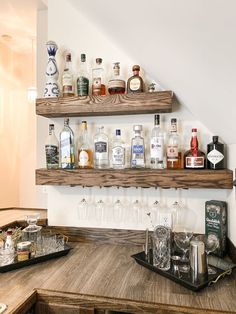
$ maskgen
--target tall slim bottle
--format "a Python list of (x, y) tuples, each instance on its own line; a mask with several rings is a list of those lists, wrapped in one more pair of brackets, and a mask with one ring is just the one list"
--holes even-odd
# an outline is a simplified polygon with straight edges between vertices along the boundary
[(49, 124), (49, 134), (45, 142), (46, 163), (48, 169), (54, 169), (59, 167), (59, 144), (58, 140), (55, 135), (54, 130), (54, 124)]
[(86, 59), (86, 55), (85, 54), (81, 54), (81, 60), (80, 67), (77, 80), (77, 95), (80, 96), (87, 96), (89, 93), (89, 77), (87, 69)]
[(109, 166), (109, 144), (108, 137), (104, 132), (104, 128), (103, 126), (98, 129), (98, 133), (94, 136), (94, 168), (102, 169), (104, 168), (108, 168)]
[(63, 93), (63, 97), (74, 96), (74, 82), (72, 69), (71, 62), (71, 53), (67, 53), (65, 59), (65, 66), (62, 78)]
[(184, 168), (195, 169), (204, 169), (205, 167), (205, 153), (199, 149), (199, 147), (197, 135), (197, 130), (196, 128), (192, 128), (192, 135), (190, 145), (190, 150), (186, 151), (184, 155)]
[(134, 136), (131, 141), (131, 168), (145, 168), (145, 149), (144, 140), (142, 136), (141, 137), (142, 125), (134, 125), (133, 129), (134, 131)]
[(102, 58), (97, 58), (96, 61), (96, 65), (94, 69), (93, 67), (92, 74), (92, 95), (97, 96), (106, 94), (106, 88), (104, 78), (104, 70), (102, 64)]
[(64, 169), (71, 169), (75, 168), (75, 157), (74, 150), (75, 152), (74, 143), (74, 134), (72, 130), (69, 125), (69, 118), (65, 118), (64, 121), (64, 127), (60, 134), (60, 167)]
[(166, 151), (167, 165), (167, 169), (177, 169), (181, 168), (182, 162), (182, 155), (180, 145), (180, 139), (177, 130), (177, 120), (176, 118), (172, 118), (171, 121), (170, 133), (168, 139), (167, 147)]
[(153, 169), (164, 169), (164, 154), (165, 156), (164, 149), (165, 151), (164, 142), (164, 133), (161, 128), (160, 123), (160, 115), (155, 115), (154, 120), (154, 128), (153, 128), (151, 133), (150, 148), (150, 167)]
[(86, 121), (82, 121), (82, 133), (80, 137), (79, 143), (78, 158), (78, 164), (79, 168), (93, 168), (93, 151), (88, 135), (87, 127), (87, 123)]

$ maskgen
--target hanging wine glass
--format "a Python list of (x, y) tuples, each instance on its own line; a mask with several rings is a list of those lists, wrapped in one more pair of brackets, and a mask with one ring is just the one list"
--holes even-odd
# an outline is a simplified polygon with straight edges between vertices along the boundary
[(85, 221), (87, 219), (88, 209), (88, 204), (85, 198), (83, 198), (78, 204), (77, 208), (78, 218), (81, 221)]
[(122, 223), (123, 221), (124, 212), (124, 208), (123, 203), (119, 200), (121, 199), (117, 199), (114, 204), (113, 209), (113, 221), (116, 223)]

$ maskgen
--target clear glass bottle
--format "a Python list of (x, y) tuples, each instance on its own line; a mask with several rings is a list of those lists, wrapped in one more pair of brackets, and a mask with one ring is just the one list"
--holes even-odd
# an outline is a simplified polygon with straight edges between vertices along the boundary
[(164, 132), (161, 128), (160, 123), (160, 115), (155, 115), (154, 118), (154, 128), (152, 129), (150, 143), (150, 167), (153, 169), (164, 169), (165, 163), (164, 165), (164, 160), (165, 152), (164, 154), (165, 149), (164, 136)]
[(192, 136), (190, 144), (190, 150), (186, 151), (184, 155), (184, 168), (197, 169), (204, 169), (205, 167), (205, 153), (198, 148), (198, 141), (197, 134), (197, 130), (196, 128), (192, 128)]
[(182, 155), (180, 147), (180, 138), (177, 132), (177, 120), (176, 118), (172, 118), (171, 120), (171, 124), (170, 133), (168, 138), (168, 142), (166, 151), (167, 165), (167, 169), (180, 169), (182, 164)]
[(219, 142), (218, 139), (220, 137), (216, 136), (213, 136), (212, 142), (207, 145), (207, 168), (216, 170), (217, 169), (225, 169), (225, 153), (224, 144)]
[(97, 58), (96, 61), (96, 66), (92, 71), (92, 95), (97, 96), (102, 95), (106, 95), (106, 89), (104, 77), (104, 70), (102, 64), (102, 58)]
[(133, 76), (128, 79), (127, 84), (127, 93), (137, 93), (144, 92), (144, 83), (142, 77), (139, 75), (140, 67), (139, 65), (134, 65), (132, 69), (133, 72)]
[(121, 130), (119, 129), (116, 130), (116, 135), (113, 141), (112, 146), (112, 154), (111, 163), (112, 168), (117, 169), (121, 169), (125, 168), (125, 149), (123, 141), (121, 139)]
[(49, 124), (49, 134), (47, 138), (46, 137), (45, 145), (46, 161), (46, 165), (48, 169), (54, 169), (59, 167), (59, 143), (57, 137), (55, 136), (54, 129), (54, 124)]
[(8, 229), (6, 233), (6, 235), (5, 246), (4, 246), (6, 250), (13, 251), (14, 251), (14, 243), (12, 237), (12, 230), (10, 229)]
[(121, 77), (120, 74), (120, 64), (119, 62), (115, 62), (113, 67), (114, 73), (113, 77), (109, 80), (108, 85), (108, 90), (109, 94), (124, 94), (125, 92), (126, 83), (125, 82)]
[(73, 169), (75, 168), (75, 164), (74, 145), (74, 134), (72, 130), (69, 125), (69, 118), (65, 118), (64, 121), (64, 127), (60, 134), (60, 140), (59, 138), (60, 146), (60, 167), (66, 169)]
[(104, 132), (104, 128), (102, 125), (99, 129), (98, 127), (98, 133), (95, 135), (94, 140), (94, 168), (102, 169), (104, 168), (108, 168), (109, 166), (109, 144), (108, 137)]
[(93, 150), (89, 140), (87, 128), (87, 123), (86, 121), (82, 121), (82, 133), (80, 137), (79, 143), (78, 158), (78, 164), (79, 168), (93, 168)]
[(74, 84), (72, 68), (71, 63), (71, 53), (67, 53), (65, 57), (65, 66), (64, 71), (62, 77), (62, 89), (63, 97), (74, 96)]
[(89, 95), (89, 77), (87, 69), (86, 56), (86, 54), (81, 54), (81, 60), (80, 67), (77, 79), (77, 95), (80, 96), (85, 96)]
[(132, 138), (131, 143), (131, 168), (145, 168), (145, 149), (144, 140), (142, 136), (141, 138), (142, 125), (134, 125), (133, 129), (134, 131), (134, 138)]

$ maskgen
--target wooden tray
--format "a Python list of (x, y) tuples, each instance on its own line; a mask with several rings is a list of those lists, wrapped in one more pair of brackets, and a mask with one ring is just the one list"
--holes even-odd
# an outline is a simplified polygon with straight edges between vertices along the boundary
[(196, 283), (193, 283), (191, 278), (190, 273), (181, 273), (180, 272), (181, 276), (180, 278), (173, 273), (172, 267), (167, 271), (163, 271), (152, 265), (152, 251), (150, 250), (150, 262), (147, 261), (146, 256), (144, 251), (141, 252), (133, 255), (130, 257), (134, 258), (137, 263), (163, 276), (172, 280), (189, 289), (194, 291), (198, 291), (217, 282), (226, 275), (231, 275), (232, 271), (235, 266), (236, 265), (228, 263), (228, 267), (230, 268), (225, 269), (221, 269), (214, 266), (215, 270), (216, 270), (216, 274), (212, 275), (208, 275), (208, 277), (200, 282)]
[(49, 254), (35, 257), (33, 257), (28, 260), (18, 262), (17, 260), (10, 264), (2, 266), (0, 266), (0, 273), (6, 272), (20, 268), (25, 267), (30, 265), (39, 263), (55, 258), (62, 256), (67, 255), (71, 249), (71, 247), (66, 244), (65, 243), (64, 250), (53, 252)]

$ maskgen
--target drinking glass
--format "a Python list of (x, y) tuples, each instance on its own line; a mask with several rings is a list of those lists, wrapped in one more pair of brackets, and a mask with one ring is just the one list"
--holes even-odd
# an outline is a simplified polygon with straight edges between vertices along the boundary
[(114, 204), (113, 209), (113, 218), (114, 222), (119, 222), (117, 223), (123, 222), (124, 211), (124, 207), (122, 201), (121, 203), (120, 199), (117, 199)]
[(104, 210), (105, 205), (102, 199), (100, 199), (95, 205), (95, 215), (96, 221), (98, 225), (102, 223), (103, 220)]
[(160, 226), (156, 226), (156, 227), (153, 232), (153, 265), (159, 269), (166, 271), (170, 269), (170, 262), (171, 242), (171, 229), (168, 227)]
[(147, 212), (148, 217), (149, 216), (151, 226), (154, 228), (157, 224), (157, 221), (158, 213), (160, 209), (160, 205), (159, 201), (156, 200), (151, 206), (148, 214)]
[(219, 245), (219, 241), (216, 235), (211, 233), (207, 235), (209, 236), (204, 235), (200, 235), (196, 237), (197, 239), (202, 240), (205, 244), (205, 251), (207, 256), (208, 274), (212, 275), (216, 274), (216, 273), (215, 269), (214, 269), (208, 265), (208, 258), (209, 254), (213, 252), (217, 249)]
[(174, 235), (174, 240), (178, 248), (183, 251), (183, 254), (181, 258), (182, 265), (180, 267), (180, 271), (185, 272), (189, 272), (190, 269), (189, 260), (187, 257), (187, 252), (189, 251), (190, 245), (190, 241), (193, 235), (193, 233), (189, 230), (183, 228), (181, 232), (176, 232)]
[(78, 204), (77, 208), (78, 218), (79, 220), (83, 221), (87, 219), (88, 209), (88, 204), (85, 198), (83, 198)]
[(133, 223), (135, 224), (139, 224), (141, 219), (142, 211), (142, 207), (140, 201), (136, 199), (133, 203), (132, 205), (133, 219)]

